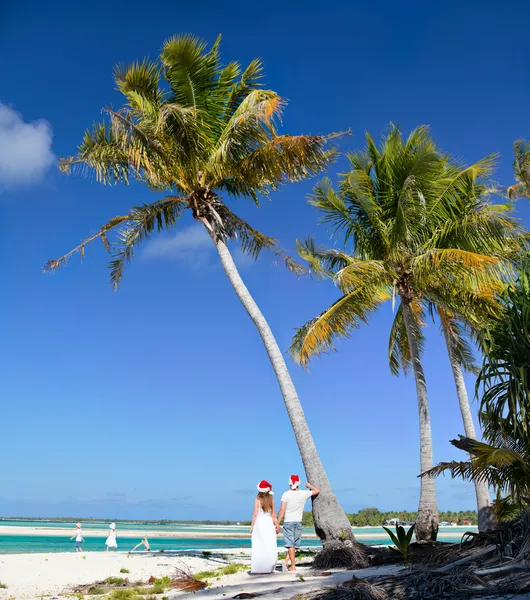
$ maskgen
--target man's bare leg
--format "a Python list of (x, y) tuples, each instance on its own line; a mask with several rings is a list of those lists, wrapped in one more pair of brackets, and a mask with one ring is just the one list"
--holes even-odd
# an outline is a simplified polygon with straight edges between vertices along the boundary
[(290, 561), (291, 565), (289, 570), (291, 571), (295, 571), (296, 569), (295, 558), (295, 554), (296, 550), (294, 547), (290, 547), (289, 549), (288, 547), (288, 554)]

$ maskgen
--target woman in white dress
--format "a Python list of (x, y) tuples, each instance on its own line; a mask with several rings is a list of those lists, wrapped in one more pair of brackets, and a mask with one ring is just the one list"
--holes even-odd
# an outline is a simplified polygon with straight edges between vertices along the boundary
[(275, 509), (272, 488), (271, 484), (263, 479), (257, 486), (258, 494), (255, 500), (251, 529), (252, 543), (251, 566), (251, 573), (256, 574), (272, 573), (275, 569), (278, 557), (277, 538), (280, 528)]
[(115, 523), (111, 523), (109, 527), (110, 528), (110, 532), (107, 538), (105, 543), (107, 548), (106, 547), (108, 553), (109, 550), (115, 551), (117, 547), (116, 534), (116, 527)]

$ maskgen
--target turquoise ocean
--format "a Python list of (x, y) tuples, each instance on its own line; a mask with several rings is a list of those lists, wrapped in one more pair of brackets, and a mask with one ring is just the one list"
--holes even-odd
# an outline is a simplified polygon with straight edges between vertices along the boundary
[[(149, 538), (152, 550), (179, 551), (214, 551), (224, 549), (250, 548), (250, 534), (248, 538), (235, 537), (204, 538), (189, 536), (195, 532), (198, 536), (202, 533), (217, 533), (227, 536), (231, 533), (248, 534), (250, 528), (243, 526), (177, 524), (117, 523), (118, 539), (118, 551), (128, 551), (138, 543), (145, 531), (167, 531), (168, 537)], [(68, 539), (75, 533), (75, 522), (20, 520), (7, 520), (1, 519), (0, 525), (23, 527), (37, 527), (43, 531), (41, 535), (0, 535), (0, 554), (11, 553), (32, 553), (63, 552), (74, 551), (74, 542)], [(93, 522), (83, 523), (84, 539), (83, 550), (88, 551), (105, 551), (105, 537), (90, 534), (91, 530), (108, 528), (108, 522)], [(388, 538), (374, 537), (380, 534), (386, 534), (382, 527), (367, 527), (363, 528), (353, 528), (354, 535), (366, 536), (358, 540), (368, 545), (380, 545), (391, 544)], [(459, 542), (466, 531), (476, 531), (476, 527), (440, 527), (440, 541), (449, 542)], [(320, 548), (320, 541), (316, 539), (304, 539), (302, 543), (304, 547)], [(65, 529), (65, 536), (45, 535), (46, 528)], [(138, 537), (119, 538), (119, 530), (138, 531)], [(180, 533), (187, 533), (189, 537), (183, 538), (171, 537)], [(314, 529), (306, 528), (303, 533), (314, 534)], [(282, 540), (278, 539), (278, 545), (282, 546)]]

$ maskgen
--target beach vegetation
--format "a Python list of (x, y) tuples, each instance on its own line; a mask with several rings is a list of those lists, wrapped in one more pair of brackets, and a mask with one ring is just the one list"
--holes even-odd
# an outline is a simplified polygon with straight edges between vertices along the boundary
[(8, 586), (2, 582), (0, 580), (0, 589), (7, 589)]
[[(498, 308), (496, 296), (512, 273), (509, 255), (519, 248), (519, 228), (510, 214), (511, 206), (490, 204), (486, 183), (495, 166), (495, 156), (488, 156), (466, 168), (436, 147), (427, 127), (418, 127), (405, 138), (393, 124), (378, 146), (370, 135), (366, 133), (366, 148), (348, 155), (350, 171), (340, 176), (338, 190), (327, 177), (315, 187), (310, 201), (339, 243), (339, 248), (318, 247), (312, 239), (297, 242), (299, 255), (307, 261), (313, 275), (333, 281), (342, 293), (337, 301), (297, 330), (290, 350), (292, 357), (305, 366), (317, 354), (334, 351), (336, 339), (349, 337), (383, 303), (390, 301), (395, 314), (389, 337), (389, 362), (392, 373), (413, 371), (420, 421), (420, 463), (422, 473), (432, 468), (432, 435), (426, 381), (422, 363), (424, 343), (423, 329), (427, 315), (444, 313), (446, 328), (451, 330), (455, 351), (466, 349), (458, 332), (458, 318), (480, 328), (486, 315), (491, 316)], [(422, 478), (416, 526), (417, 540), (435, 541), (438, 530), (438, 510), (433, 478)]]
[(167, 587), (171, 584), (172, 579), (168, 576), (164, 576), (154, 580), (153, 584), (156, 586), (160, 586)]
[(223, 575), (230, 575), (235, 574), (242, 571), (248, 571), (248, 565), (247, 565), (240, 563), (230, 563), (230, 564), (220, 569), (220, 574)]
[(216, 577), (217, 573), (217, 571), (201, 571), (199, 572), (194, 574), (193, 577), (199, 581), (203, 581)]
[(106, 589), (99, 586), (91, 586), (86, 592), (90, 595), (101, 595), (106, 593)]
[(243, 571), (248, 571), (248, 565), (241, 563), (229, 563), (231, 564), (219, 568), (215, 570), (207, 571), (202, 571), (195, 574), (193, 576), (196, 580), (203, 581), (210, 579), (216, 579), (226, 575), (231, 575)]
[(120, 573), (125, 574), (129, 574), (130, 572), (130, 570), (125, 568), (121, 568), (120, 571)]
[(113, 590), (109, 596), (110, 600), (139, 600), (144, 594), (144, 590), (141, 588), (127, 588), (123, 589)]
[(404, 560), (408, 563), (410, 562), (409, 549), (414, 533), (415, 525), (412, 525), (406, 532), (403, 526), (397, 524), (395, 527), (395, 533), (391, 531), (388, 527), (382, 527), (387, 533), (395, 546), (398, 552), (402, 555)]
[[(323, 171), (337, 158), (336, 135), (290, 135), (279, 130), (286, 101), (275, 92), (262, 87), (263, 64), (256, 58), (243, 68), (236, 62), (221, 64), (219, 37), (209, 50), (206, 43), (192, 35), (176, 35), (167, 40), (157, 61), (146, 59), (115, 70), (115, 82), (124, 104), (117, 109), (105, 108), (103, 121), (86, 132), (76, 154), (59, 161), (62, 172), (93, 173), (97, 181), (109, 185), (137, 181), (160, 195), (152, 203), (133, 206), (125, 214), (114, 216), (80, 244), (62, 256), (47, 263), (45, 270), (54, 270), (67, 263), (74, 254), (84, 255), (87, 245), (99, 240), (110, 254), (110, 278), (114, 290), (119, 286), (126, 266), (133, 258), (139, 246), (154, 234), (174, 227), (188, 213), (206, 237), (210, 238), (236, 294), (254, 323), (263, 342), (280, 387), (309, 479), (326, 492), (313, 501), (317, 533), (325, 545), (338, 540), (339, 533), (348, 525), (347, 517), (333, 493), (304, 416), (298, 396), (283, 356), (269, 325), (243, 281), (233, 259), (230, 246), (236, 245), (252, 260), (266, 251), (298, 275), (302, 268), (279, 247), (277, 240), (259, 231), (233, 211), (227, 199), (249, 199), (256, 204), (286, 183), (300, 181)], [(367, 563), (365, 546), (356, 546), (360, 566)], [(347, 535), (352, 546), (356, 543), (351, 530)]]
[(104, 582), (109, 585), (121, 585), (125, 583), (126, 583), (126, 579), (119, 577), (111, 576), (106, 579), (105, 580)]

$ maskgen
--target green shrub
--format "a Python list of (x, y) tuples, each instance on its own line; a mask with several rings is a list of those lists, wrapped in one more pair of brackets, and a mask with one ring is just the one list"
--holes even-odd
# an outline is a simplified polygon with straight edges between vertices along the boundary
[(91, 595), (100, 595), (105, 594), (105, 589), (101, 587), (93, 586), (88, 589), (88, 594)]
[(203, 571), (193, 575), (194, 578), (200, 581), (204, 581), (205, 579), (212, 578), (216, 577), (217, 573), (214, 571)]
[(172, 581), (170, 577), (168, 576), (163, 576), (163, 577), (155, 579), (156, 580), (152, 583), (156, 586), (168, 587), (171, 583)]
[(108, 577), (104, 582), (110, 585), (114, 585), (121, 584), (125, 583), (125, 579), (120, 577)]
[(159, 595), (157, 594), (161, 594), (165, 591), (165, 587), (164, 586), (155, 584), (151, 590), (152, 594)]
[(127, 574), (131, 573), (130, 572), (129, 570), (125, 568), (121, 568), (120, 571), (120, 573)]
[(383, 527), (388, 534), (395, 545), (397, 549), (401, 554), (406, 562), (410, 564), (410, 558), (408, 554), (409, 547), (411, 542), (415, 527), (413, 524), (406, 533), (404, 529), (401, 525), (396, 525), (396, 535), (386, 527)]
[(152, 592), (150, 588), (144, 590), (141, 588), (130, 588), (124, 589), (114, 590), (108, 598), (111, 600), (143, 600), (144, 594)]
[(0, 589), (7, 589), (8, 586), (5, 584), (1, 582), (0, 583)]
[(248, 566), (244, 564), (238, 563), (231, 563), (225, 567), (220, 569), (220, 574), (223, 575), (229, 575), (237, 573), (241, 571), (246, 571), (248, 570)]

